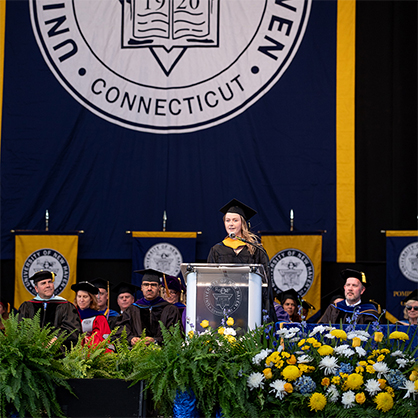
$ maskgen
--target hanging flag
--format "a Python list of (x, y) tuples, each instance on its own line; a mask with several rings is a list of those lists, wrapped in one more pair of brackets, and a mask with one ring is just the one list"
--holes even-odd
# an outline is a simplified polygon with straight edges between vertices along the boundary
[(392, 322), (399, 320), (404, 320), (404, 313), (403, 315), (404, 306), (402, 301), (414, 290), (418, 288), (418, 231), (386, 231), (386, 318)]
[[(183, 263), (191, 263), (195, 262), (197, 232), (174, 232), (152, 231), (132, 231), (133, 244), (132, 263), (133, 271), (138, 270), (151, 268), (160, 271), (169, 275), (179, 277), (180, 275), (180, 265)], [(140, 286), (140, 278), (137, 274), (133, 274), (132, 279), (132, 283)]]
[(322, 252), (322, 234), (292, 233), (271, 233), (261, 232), (262, 243), (270, 258), (270, 270), (273, 281), (273, 288), (276, 293), (282, 292), (291, 288), (295, 289), (306, 301), (313, 305), (315, 309), (310, 310), (309, 315), (310, 317), (320, 309), (321, 297), (321, 274)]
[(37, 235), (27, 234), (19, 234), (15, 236), (15, 291), (14, 306), (17, 308), (25, 301), (32, 299), (36, 294), (34, 284), (29, 279), (37, 272), (41, 270), (47, 270), (55, 273), (55, 294), (71, 301), (74, 299), (74, 293), (71, 289), (71, 285), (76, 283), (77, 262), (78, 248), (78, 235), (48, 234)]

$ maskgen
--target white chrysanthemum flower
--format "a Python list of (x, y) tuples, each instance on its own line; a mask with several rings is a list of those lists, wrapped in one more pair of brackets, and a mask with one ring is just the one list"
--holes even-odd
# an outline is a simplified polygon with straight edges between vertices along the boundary
[(326, 393), (330, 401), (335, 403), (337, 400), (338, 402), (339, 394), (337, 387), (334, 384), (330, 385), (326, 391)]
[(301, 350), (297, 351), (295, 351), (294, 354), (297, 355), (301, 356), (301, 355), (305, 354), (305, 352)]
[(275, 396), (281, 400), (283, 399), (287, 392), (285, 391), (284, 386), (286, 383), (286, 381), (282, 380), (275, 380), (274, 382), (270, 383), (270, 385), (268, 386), (272, 387), (272, 390), (270, 390), (270, 394), (271, 392), (275, 392)]
[(342, 395), (341, 403), (344, 405), (344, 408), (350, 408), (354, 405), (355, 399), (355, 393), (352, 391), (350, 390), (346, 392)]
[(287, 339), (290, 339), (295, 337), (297, 333), (298, 333), (301, 331), (300, 329), (296, 327), (294, 327), (287, 329), (288, 328), (283, 328), (277, 331), (276, 334), (277, 335), (280, 337)]
[(291, 339), (289, 339), (289, 342), (298, 342), (302, 339), (301, 338), (297, 336)]
[(408, 364), (408, 360), (400, 358), (399, 358), (395, 360), (397, 361), (396, 362), (399, 366), (399, 368), (403, 368)]
[(236, 332), (235, 329), (231, 328), (232, 327), (228, 327), (224, 329), (224, 331), (223, 335), (229, 335), (236, 336)]
[(403, 357), (405, 356), (403, 352), (401, 350), (397, 350), (393, 352), (390, 355), (395, 357), (400, 356), (398, 357)]
[(365, 357), (367, 354), (366, 350), (361, 347), (355, 347), (355, 350), (359, 356), (360, 357)]
[(365, 385), (365, 390), (372, 396), (376, 395), (377, 393), (381, 391), (381, 388), (379, 383), (378, 380), (374, 379), (371, 379), (367, 381)]
[(260, 363), (273, 351), (270, 349), (264, 349), (254, 356), (252, 360), (253, 364), (258, 365), (262, 364)]
[(360, 330), (354, 330), (356, 331), (352, 331), (347, 334), (347, 339), (351, 339), (358, 338), (362, 341), (366, 341), (370, 338), (370, 334), (367, 332)]
[(355, 353), (348, 344), (344, 344), (334, 348), (334, 353), (340, 355), (347, 357), (350, 357), (354, 355)]
[(321, 360), (319, 364), (319, 368), (324, 370), (325, 375), (331, 375), (335, 373), (339, 367), (337, 362), (337, 358), (336, 358), (332, 356), (327, 356), (322, 359)]
[(378, 380), (381, 376), (389, 372), (390, 369), (389, 368), (385, 362), (376, 362), (373, 366), (374, 369), (377, 373)]
[(314, 328), (309, 334), (309, 337), (311, 337), (317, 334), (318, 333), (322, 334), (322, 333), (326, 331), (330, 331), (335, 328), (333, 328), (333, 327), (321, 325), (319, 325), (315, 327)]
[(325, 333), (325, 337), (329, 339), (335, 339), (336, 337), (335, 336), (330, 334), (331, 333), (327, 333), (326, 335)]
[(401, 386), (400, 389), (404, 389), (407, 391), (403, 399), (411, 397), (410, 396), (410, 395), (416, 393), (414, 381), (405, 380), (405, 384), (402, 388)]
[(258, 372), (254, 372), (250, 374), (247, 380), (247, 385), (250, 389), (250, 390), (254, 389), (259, 388), (261, 387), (265, 378), (263, 373)]
[(313, 359), (314, 358), (308, 355), (305, 354), (298, 357), (297, 362), (300, 363), (310, 363)]

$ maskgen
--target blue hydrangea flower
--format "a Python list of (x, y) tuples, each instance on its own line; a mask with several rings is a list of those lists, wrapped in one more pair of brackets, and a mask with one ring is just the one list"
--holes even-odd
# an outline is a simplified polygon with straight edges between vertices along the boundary
[(294, 386), (296, 391), (301, 392), (299, 393), (304, 394), (313, 393), (314, 392), (316, 388), (316, 384), (312, 379), (311, 377), (307, 376), (300, 376), (296, 381)]
[(406, 379), (403, 374), (399, 373), (394, 370), (390, 370), (390, 371), (386, 376), (388, 384), (394, 389), (396, 390), (400, 388), (405, 386), (406, 380)]
[(354, 371), (354, 367), (351, 364), (347, 363), (341, 363), (340, 366), (341, 367), (337, 370), (336, 375), (339, 375), (339, 373), (345, 373), (350, 374)]

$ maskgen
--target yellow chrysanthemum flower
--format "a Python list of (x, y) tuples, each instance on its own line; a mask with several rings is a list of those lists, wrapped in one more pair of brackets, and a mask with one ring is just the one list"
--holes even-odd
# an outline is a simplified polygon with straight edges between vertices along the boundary
[(365, 402), (366, 398), (366, 397), (364, 393), (365, 392), (360, 392), (362, 393), (358, 393), (355, 395), (355, 399), (358, 404), (363, 404)]
[(226, 320), (226, 324), (230, 327), (234, 325), (234, 319), (232, 317), (228, 317), (227, 322)]
[(386, 387), (386, 380), (384, 379), (378, 379), (379, 385), (382, 390)]
[(270, 367), (271, 365), (275, 364), (279, 361), (280, 357), (279, 353), (276, 351), (274, 352), (266, 358), (266, 362), (265, 360), (266, 365)]
[(304, 345), (304, 346), (300, 348), (305, 351), (306, 351), (310, 349), (311, 347), (308, 345)]
[(309, 366), (305, 364), (299, 364), (298, 366), (299, 370), (303, 373), (305, 373), (309, 370)]
[(390, 350), (385, 348), (383, 349), (382, 350), (381, 348), (380, 353), (385, 354), (389, 354), (390, 352)]
[(369, 359), (368, 362), (368, 363), (372, 365), (376, 363), (374, 360)]
[(194, 331), (192, 330), (191, 329), (188, 333), (188, 337), (191, 338), (194, 336)]
[(409, 340), (409, 335), (403, 332), (398, 331), (394, 331), (389, 335), (389, 339), (394, 339), (403, 340), (401, 341)]
[(388, 393), (393, 397), (395, 397), (395, 392), (393, 388), (389, 386), (388, 385), (385, 389), (387, 393)]
[(263, 373), (266, 379), (271, 379), (273, 376), (271, 369), (272, 368), (265, 368), (263, 371)]
[(381, 410), (384, 412), (386, 412), (393, 408), (394, 402), (392, 396), (386, 392), (381, 392), (375, 397), (374, 401), (377, 405), (376, 408), (377, 410)]
[(304, 339), (303, 339), (299, 341), (298, 344), (299, 347), (305, 344), (306, 340)]
[(355, 368), (355, 372), (360, 374), (361, 373), (365, 372), (364, 371), (364, 367), (360, 366), (358, 366)]
[(333, 347), (332, 347), (328, 345), (322, 345), (318, 350), (318, 354), (322, 356), (325, 356), (333, 354), (334, 350)]
[(290, 357), (290, 353), (286, 352), (287, 351), (283, 351), (282, 350), (281, 355), (283, 358), (288, 358)]
[(299, 369), (299, 368), (293, 365), (289, 365), (283, 369), (282, 374), (285, 379), (289, 381), (293, 381), (300, 377), (302, 373)]
[(376, 373), (375, 372), (375, 370), (372, 365), (368, 365), (366, 368), (366, 372), (372, 374)]
[(384, 336), (382, 332), (375, 332), (374, 335), (374, 339), (376, 342), (380, 342), (382, 341)]
[(341, 382), (341, 378), (338, 376), (334, 376), (333, 378), (332, 376), (331, 383), (332, 383), (336, 385), (339, 385)]
[(319, 411), (323, 410), (327, 402), (326, 396), (320, 393), (314, 393), (310, 396), (309, 403), (309, 404), (311, 411)]
[(377, 358), (377, 362), (382, 362), (385, 358), (386, 357), (382, 354), (383, 355), (379, 355)]
[(330, 384), (330, 379), (326, 377), (322, 379), (321, 384), (323, 386), (328, 387)]
[(318, 341), (314, 338), (312, 337), (309, 338), (305, 341), (310, 344), (313, 344)]
[(203, 328), (207, 328), (209, 325), (209, 321), (207, 320), (203, 320), (200, 324), (201, 327)]
[(347, 335), (345, 331), (343, 330), (337, 329), (335, 329), (331, 331), (330, 334), (337, 338), (342, 340), (346, 340), (347, 339)]
[(225, 328), (223, 327), (221, 327), (218, 329), (218, 333), (222, 335), (224, 334)]
[(417, 391), (418, 393), (418, 380), (415, 380), (414, 383), (414, 387), (415, 391)]
[(359, 374), (355, 373), (351, 373), (347, 378), (346, 382), (345, 382), (347, 387), (350, 389), (356, 390), (357, 389), (364, 383), (363, 376)]
[(283, 360), (279, 360), (276, 364), (276, 368), (280, 369), (281, 368), (283, 367), (284, 363), (284, 361)]
[(289, 393), (289, 394), (293, 392), (293, 387), (291, 383), (285, 383), (283, 387), (286, 392)]
[(317, 348), (321, 347), (322, 344), (318, 341), (314, 341), (316, 342), (312, 343), (312, 346), (315, 348)]
[(232, 344), (232, 343), (236, 342), (236, 338), (235, 337), (231, 335), (227, 335), (226, 338), (228, 342)]
[(359, 366), (366, 367), (367, 366), (367, 362), (365, 361), (361, 361), (357, 364), (359, 364)]
[(357, 337), (353, 338), (352, 346), (355, 347), (359, 347), (361, 344), (361, 339)]

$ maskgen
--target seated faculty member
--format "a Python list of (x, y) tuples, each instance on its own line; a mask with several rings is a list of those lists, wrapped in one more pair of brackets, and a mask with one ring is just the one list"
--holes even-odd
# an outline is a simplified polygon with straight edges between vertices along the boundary
[(342, 318), (343, 325), (348, 323), (347, 319), (351, 318), (355, 311), (358, 315), (357, 320), (357, 324), (367, 324), (375, 321), (379, 319), (379, 316), (374, 305), (369, 303), (362, 303), (361, 296), (370, 284), (363, 272), (350, 269), (346, 269), (341, 272), (342, 277), (345, 282), (344, 289), (344, 293), (345, 299), (335, 304), (329, 305), (324, 314), (317, 323), (327, 323), (338, 324)]
[[(83, 281), (71, 286), (71, 289), (76, 292), (75, 303), (82, 322), (82, 330), (86, 335), (83, 343), (84, 343), (90, 346), (94, 346), (105, 340), (109, 335), (111, 331), (108, 322), (104, 315), (99, 313), (97, 300), (96, 296), (100, 290), (95, 286), (87, 281)], [(111, 350), (107, 348), (106, 351), (110, 352)]]
[(112, 317), (116, 317), (120, 315), (115, 311), (109, 308), (109, 293), (112, 288), (112, 284), (110, 282), (99, 277), (92, 280), (91, 279), (91, 283), (98, 289), (97, 300), (98, 305), (99, 313), (105, 316), (108, 321)]
[[(42, 328), (48, 324), (52, 326), (56, 329), (58, 334), (66, 330), (67, 334), (64, 344), (67, 348), (71, 348), (71, 344), (76, 344), (81, 331), (81, 322), (76, 307), (71, 303), (63, 298), (58, 296), (54, 296), (54, 281), (55, 277), (54, 273), (46, 270), (40, 270), (29, 279), (33, 281), (37, 296), (31, 300), (22, 303), (17, 314), (20, 321), (24, 318), (33, 318), (36, 313), (40, 311), (40, 323)], [(51, 344), (58, 338), (54, 337), (51, 341)]]
[(123, 313), (116, 323), (116, 327), (119, 327), (117, 332), (115, 338), (120, 338), (124, 327), (126, 330), (128, 342), (133, 346), (140, 340), (143, 332), (145, 329), (145, 344), (148, 345), (152, 343), (162, 343), (163, 339), (159, 322), (160, 320), (167, 329), (181, 321), (181, 315), (179, 309), (159, 296), (161, 288), (161, 279), (164, 273), (151, 269), (135, 271), (143, 275), (141, 289), (143, 297), (128, 307)]

